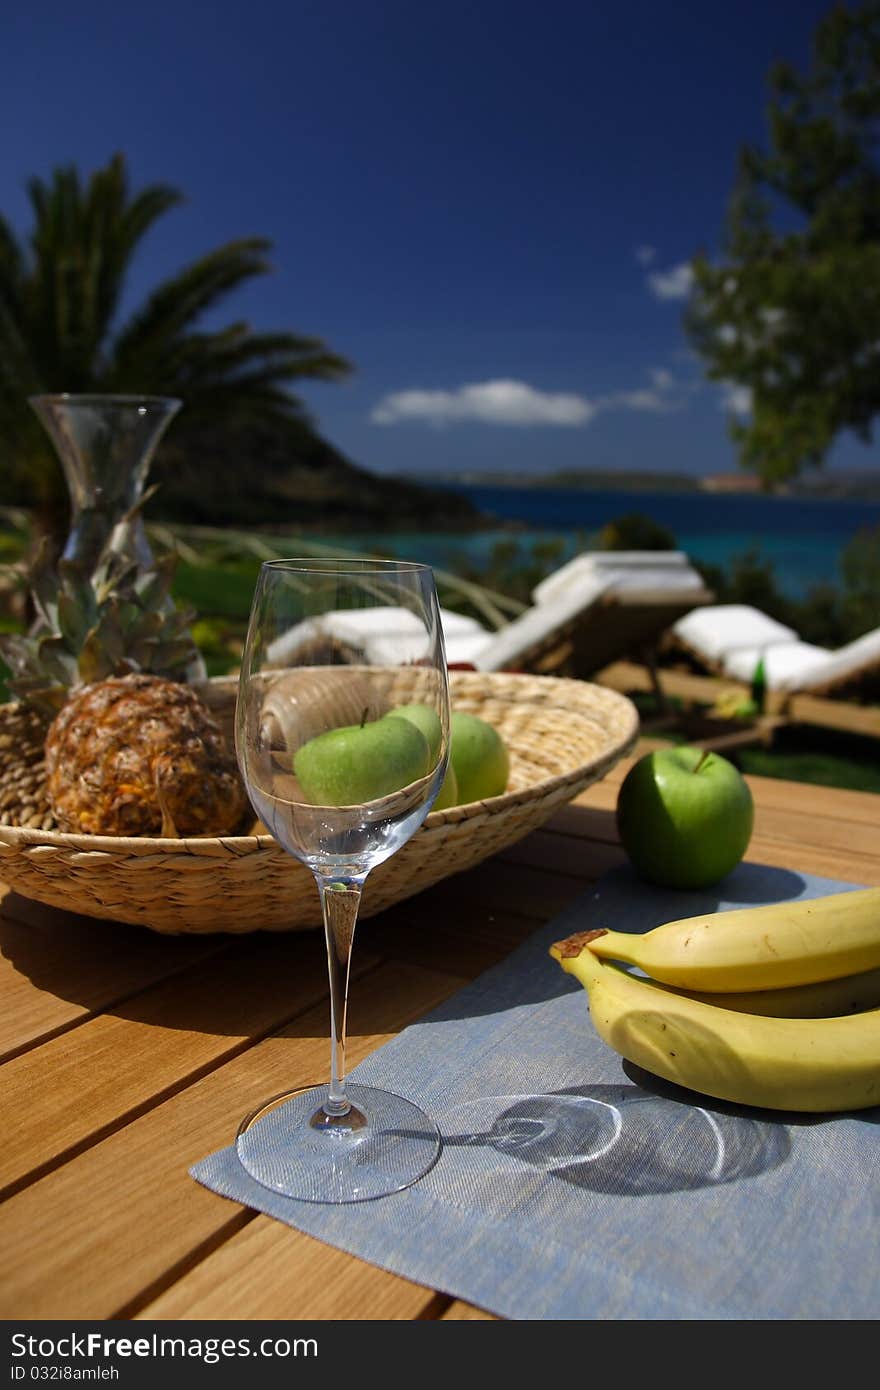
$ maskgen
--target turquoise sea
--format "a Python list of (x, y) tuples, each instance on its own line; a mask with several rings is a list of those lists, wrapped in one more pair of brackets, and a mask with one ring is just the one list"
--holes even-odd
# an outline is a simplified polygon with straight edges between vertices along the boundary
[[(632, 513), (646, 514), (672, 531), (680, 548), (699, 561), (728, 568), (733, 559), (751, 550), (773, 565), (778, 586), (793, 597), (803, 597), (814, 584), (841, 582), (840, 559), (843, 549), (861, 528), (880, 528), (880, 502), (800, 498), (779, 498), (745, 494), (618, 492), (506, 487), (460, 486), (454, 489), (468, 496), (478, 508), (498, 519), (499, 527), (466, 534), (427, 532), (358, 536), (358, 546), (395, 556), (421, 560), (439, 568), (456, 569), (456, 557), (487, 558), (499, 540), (511, 538), (503, 522), (524, 523), (530, 529), (520, 537), (524, 543), (545, 539), (563, 540), (566, 559), (584, 548), (607, 521)], [(352, 549), (352, 537), (332, 538)]]

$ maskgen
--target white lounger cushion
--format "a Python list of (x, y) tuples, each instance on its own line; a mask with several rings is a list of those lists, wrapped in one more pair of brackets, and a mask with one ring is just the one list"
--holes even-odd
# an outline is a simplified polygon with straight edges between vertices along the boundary
[(582, 580), (607, 580), (614, 588), (643, 590), (668, 589), (701, 590), (704, 586), (702, 578), (691, 565), (686, 554), (678, 551), (637, 551), (630, 552), (599, 551), (582, 553), (543, 580), (533, 591), (532, 596), (536, 603), (542, 605), (557, 598), (573, 583), (578, 583)]
[[(427, 655), (427, 641), (423, 630), (407, 639), (402, 640), (399, 633), (380, 632), (368, 639), (363, 648), (369, 661), (378, 665), (392, 665), (402, 661), (417, 661)], [(446, 660), (449, 665), (474, 665), (477, 657), (494, 641), (494, 634), (478, 627), (478, 631), (454, 631), (445, 635)]]
[(582, 613), (593, 605), (610, 586), (610, 579), (596, 576), (581, 576), (579, 581), (568, 584), (554, 600), (541, 603), (527, 610), (494, 635), (485, 648), (470, 659), (479, 671), (496, 671), (506, 669), (536, 646), (551, 638), (556, 630), (562, 630)]
[[(507, 669), (590, 607), (612, 583), (610, 577), (582, 576), (566, 585), (557, 599), (529, 609), (496, 633), (486, 630), (475, 620), (441, 609), (448, 663), (468, 664), (486, 672)], [(417, 619), (406, 609), (371, 608), (323, 614), (320, 619), (303, 622), (272, 644), (268, 653), (271, 660), (283, 665), (301, 645), (323, 634), (362, 650), (368, 660), (379, 664), (419, 660), (427, 652), (424, 631)]]
[[(880, 629), (876, 629), (835, 651), (798, 641), (773, 646), (763, 652), (767, 684), (770, 689), (806, 691), (838, 683), (880, 664)], [(761, 649), (742, 649), (730, 655), (724, 666), (725, 673), (739, 680), (750, 681)]]
[(449, 665), (463, 664), (476, 666), (479, 656), (490, 648), (496, 639), (496, 634), (491, 631), (482, 630), (475, 633), (455, 633), (446, 635), (446, 654)]
[(745, 647), (735, 650), (723, 663), (724, 674), (747, 684), (751, 682), (759, 660), (763, 658), (766, 683), (769, 689), (783, 689), (800, 688), (818, 666), (827, 662), (830, 654), (826, 649), (797, 640), (773, 645), (767, 648)]
[[(418, 660), (426, 651), (425, 629), (420, 620), (406, 607), (376, 607), (335, 611), (301, 622), (273, 642), (268, 649), (267, 655), (272, 662), (281, 664), (290, 659), (302, 645), (322, 636), (328, 636), (340, 642), (362, 650), (369, 661), (383, 661)], [(470, 656), (452, 658), (448, 649), (462, 638), (491, 640), (492, 636), (476, 620), (446, 609), (441, 609), (441, 619), (447, 646), (447, 660), (471, 660)]]
[(821, 672), (817, 672), (813, 683), (836, 682), (858, 674), (862, 671), (880, 666), (880, 627), (869, 632), (831, 653)]
[[(768, 650), (778, 644), (796, 642), (799, 638), (795, 631), (748, 605), (710, 605), (692, 610), (673, 625), (673, 631), (685, 644), (711, 663), (725, 663), (734, 652), (743, 649), (751, 652)], [(756, 656), (752, 662), (752, 671), (757, 660)]]

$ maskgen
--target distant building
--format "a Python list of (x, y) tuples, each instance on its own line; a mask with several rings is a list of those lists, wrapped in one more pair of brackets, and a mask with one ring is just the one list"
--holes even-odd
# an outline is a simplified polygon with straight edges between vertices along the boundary
[(701, 489), (708, 492), (760, 492), (762, 487), (760, 478), (754, 475), (743, 472), (734, 472), (704, 476), (699, 481)]

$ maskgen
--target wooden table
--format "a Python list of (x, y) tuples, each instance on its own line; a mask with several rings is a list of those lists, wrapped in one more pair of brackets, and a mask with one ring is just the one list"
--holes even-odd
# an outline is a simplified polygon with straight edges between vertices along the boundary
[[(6, 891), (0, 902), (2, 1009), (0, 1031), (5, 1097), (0, 1180), (6, 1200), (0, 1215), (0, 1317), (7, 1319), (479, 1319), (482, 1312), (380, 1270), (208, 1192), (188, 1177), (189, 1164), (231, 1141), (238, 1119), (267, 1095), (326, 1077), (328, 1013), (323, 945), (318, 932), (237, 938), (172, 938), (53, 911)], [(349, 1051), (350, 1066), (495, 962), (623, 857), (615, 833), (614, 804), (626, 762), (538, 831), (503, 854), (361, 925), (355, 948)], [(865, 884), (880, 884), (880, 800), (873, 795), (752, 778), (757, 814), (750, 859)]]

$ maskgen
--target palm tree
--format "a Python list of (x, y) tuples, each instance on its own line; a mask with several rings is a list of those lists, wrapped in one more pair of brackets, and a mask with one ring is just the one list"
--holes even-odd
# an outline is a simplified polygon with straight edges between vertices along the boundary
[(172, 429), (175, 453), (186, 452), (187, 437), (203, 439), (206, 426), (224, 431), (224, 439), (259, 424), (310, 429), (302, 404), (286, 388), (295, 378), (339, 378), (351, 368), (319, 339), (287, 332), (257, 333), (244, 321), (217, 331), (198, 330), (198, 321), (226, 295), (251, 278), (269, 272), (270, 241), (254, 237), (235, 240), (213, 250), (160, 284), (124, 323), (117, 320), (128, 268), (144, 236), (159, 218), (183, 200), (180, 191), (161, 183), (130, 193), (124, 156), (118, 154), (84, 183), (75, 167), (56, 168), (48, 182), (35, 178), (27, 184), (34, 224), (27, 241), (20, 243), (7, 221), (0, 215), (0, 482), (5, 472), (7, 491), (36, 505), (47, 528), (59, 538), (66, 527), (67, 493), (54, 452), (26, 402), (28, 395), (49, 392), (123, 392), (179, 396), (186, 405)]

